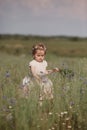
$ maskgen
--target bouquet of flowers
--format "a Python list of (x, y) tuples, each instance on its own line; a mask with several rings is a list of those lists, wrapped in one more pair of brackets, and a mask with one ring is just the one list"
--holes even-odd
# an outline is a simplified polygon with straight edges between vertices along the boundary
[(74, 76), (74, 72), (72, 70), (67, 68), (68, 69), (60, 69), (60, 71), (59, 71), (63, 77), (73, 78), (72, 77)]

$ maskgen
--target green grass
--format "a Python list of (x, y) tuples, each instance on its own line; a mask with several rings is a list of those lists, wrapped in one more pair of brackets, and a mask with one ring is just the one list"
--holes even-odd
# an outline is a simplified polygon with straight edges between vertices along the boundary
[(18, 56), (6, 54), (4, 53), (0, 53), (0, 130), (69, 130), (67, 129), (74, 130), (86, 130), (87, 128), (87, 72), (86, 74), (87, 68), (87, 59), (85, 58), (79, 58), (61, 57), (56, 57), (58, 56), (51, 53), (51, 54), (48, 53), (46, 58), (49, 64), (49, 68), (60, 67), (58, 68), (65, 69), (69, 69), (73, 71), (74, 72), (74, 76), (68, 76), (67, 73), (64, 77), (61, 73), (55, 73), (49, 76), (49, 77), (52, 81), (54, 85), (54, 98), (53, 102), (48, 101), (44, 99), (43, 105), (41, 108), (38, 103), (39, 95), (39, 86), (36, 86), (36, 87), (32, 89), (32, 92), (28, 99), (21, 97), (22, 92), (20, 88), (21, 82), (24, 77), (24, 76), (28, 74), (28, 64), (31, 59), (31, 55), (23, 55), (23, 54)]
[(9, 54), (17, 55), (24, 54), (31, 54), (31, 49), (33, 44), (35, 44), (39, 42), (43, 42), (45, 43), (48, 50), (48, 53), (52, 53), (54, 55), (60, 56), (75, 57), (79, 57), (77, 56), (82, 57), (87, 56), (87, 38), (71, 37), (62, 37), (64, 36), (60, 37), (56, 36), (55, 37), (49, 36), (51, 37), (34, 36), (30, 36), (14, 35), (0, 35), (0, 52), (5, 52)]

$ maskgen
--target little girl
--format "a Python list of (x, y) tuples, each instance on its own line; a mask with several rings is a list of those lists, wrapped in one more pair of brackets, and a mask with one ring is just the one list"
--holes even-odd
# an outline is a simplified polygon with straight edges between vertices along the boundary
[[(40, 100), (43, 100), (44, 98), (49, 99), (53, 99), (53, 84), (51, 80), (47, 77), (47, 75), (52, 73), (54, 72), (58, 72), (59, 70), (60, 69), (56, 68), (52, 70), (47, 70), (47, 65), (48, 67), (47, 61), (45, 59), (46, 52), (46, 48), (44, 44), (43, 43), (39, 43), (39, 44), (33, 46), (32, 50), (33, 60), (29, 62), (29, 68), (31, 73), (31, 77), (34, 77), (30, 79), (26, 77), (25, 77), (23, 81), (23, 83), (25, 87), (24, 86), (24, 91), (25, 91), (29, 90), (26, 88), (26, 83), (29, 87), (29, 84), (32, 84), (33, 82), (34, 79), (36, 81), (36, 82), (40, 87)], [(32, 81), (31, 79), (32, 79), (33, 79)]]

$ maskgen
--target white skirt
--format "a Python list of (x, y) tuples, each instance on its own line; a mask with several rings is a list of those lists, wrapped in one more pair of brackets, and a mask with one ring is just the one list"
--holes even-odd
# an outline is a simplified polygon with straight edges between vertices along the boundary
[[(53, 99), (53, 84), (51, 80), (47, 77), (42, 77), (41, 80), (40, 84), (39, 82), (40, 90), (40, 99), (43, 100), (44, 98), (49, 99)], [(28, 94), (29, 94), (33, 87), (37, 85), (37, 84), (34, 78), (27, 76), (25, 76), (22, 81), (22, 87), (25, 94), (25, 95)]]

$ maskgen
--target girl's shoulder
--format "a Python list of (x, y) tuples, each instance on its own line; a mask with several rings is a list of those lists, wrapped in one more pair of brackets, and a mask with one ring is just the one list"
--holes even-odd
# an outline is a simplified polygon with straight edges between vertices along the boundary
[(29, 66), (37, 64), (37, 61), (35, 60), (33, 60), (29, 62)]
[(43, 63), (44, 64), (47, 66), (48, 64), (46, 60), (44, 60)]

